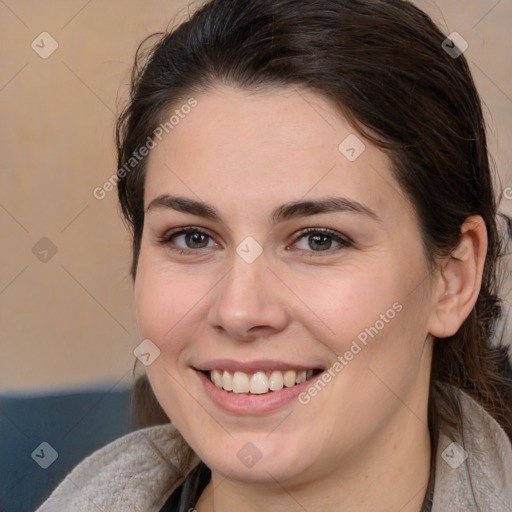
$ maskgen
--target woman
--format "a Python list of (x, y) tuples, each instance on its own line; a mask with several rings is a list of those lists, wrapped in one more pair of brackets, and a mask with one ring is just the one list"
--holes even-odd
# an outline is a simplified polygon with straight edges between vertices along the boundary
[(408, 2), (396, 0), (212, 0), (172, 33), (164, 35), (134, 73), (131, 101), (118, 122), (119, 200), (133, 234), (133, 266), (137, 318), (141, 343), (137, 353), (146, 366), (147, 379), (138, 383), (138, 399), (147, 409), (156, 396), (164, 424), (139, 430), (96, 452), (73, 471), (39, 510), (245, 511), (322, 510), (436, 512), (481, 510), (506, 512), (512, 510), (512, 422), (507, 382), (499, 372), (499, 356), (490, 341), (500, 309), (495, 286), (500, 245), (481, 105), (465, 59), (422, 12)]

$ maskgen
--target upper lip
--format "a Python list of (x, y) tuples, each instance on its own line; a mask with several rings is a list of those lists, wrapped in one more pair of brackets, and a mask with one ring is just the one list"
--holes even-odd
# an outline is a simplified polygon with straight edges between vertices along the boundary
[(271, 371), (275, 370), (279, 371), (294, 370), (302, 371), (322, 369), (322, 365), (306, 365), (298, 363), (280, 361), (276, 360), (256, 360), (243, 362), (230, 359), (213, 359), (194, 366), (196, 370), (202, 371), (223, 370), (233, 372), (238, 371), (250, 374), (259, 371)]

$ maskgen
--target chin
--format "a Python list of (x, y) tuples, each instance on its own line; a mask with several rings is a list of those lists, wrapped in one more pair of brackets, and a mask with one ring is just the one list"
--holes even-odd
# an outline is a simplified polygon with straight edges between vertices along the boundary
[(299, 448), (296, 444), (289, 441), (285, 443), (281, 440), (270, 441), (267, 433), (260, 434), (246, 434), (228, 438), (225, 443), (213, 446), (204, 446), (196, 452), (199, 456), (212, 471), (230, 479), (249, 482), (266, 484), (271, 483), (298, 482), (302, 480), (301, 475), (308, 473), (314, 458), (305, 452), (304, 448)]

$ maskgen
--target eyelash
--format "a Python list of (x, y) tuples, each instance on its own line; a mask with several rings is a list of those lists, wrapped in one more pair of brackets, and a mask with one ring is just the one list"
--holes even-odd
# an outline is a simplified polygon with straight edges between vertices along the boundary
[[(298, 233), (294, 243), (295, 244), (307, 235), (316, 234), (327, 236), (341, 245), (336, 248), (323, 251), (302, 250), (308, 253), (313, 253), (308, 256), (310, 257), (314, 257), (323, 253), (327, 253), (331, 256), (333, 252), (353, 246), (353, 242), (347, 237), (343, 237), (336, 232), (327, 228), (306, 228)], [(162, 245), (168, 245), (171, 243), (172, 239), (180, 235), (185, 235), (191, 233), (199, 233), (213, 239), (213, 237), (202, 229), (194, 226), (190, 226), (169, 232), (158, 238), (158, 243)], [(185, 249), (174, 246), (170, 246), (171, 250), (182, 255), (192, 255), (206, 248), (190, 249)]]

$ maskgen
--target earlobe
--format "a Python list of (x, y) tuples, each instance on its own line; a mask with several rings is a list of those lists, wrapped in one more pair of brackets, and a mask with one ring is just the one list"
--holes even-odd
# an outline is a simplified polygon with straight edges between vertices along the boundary
[(480, 290), (483, 270), (487, 248), (487, 231), (482, 216), (472, 216), (467, 218), (462, 226), (459, 243), (448, 258), (444, 260), (439, 273), (438, 293), (434, 303), (429, 332), (437, 338), (449, 337), (456, 333), (473, 308)]

